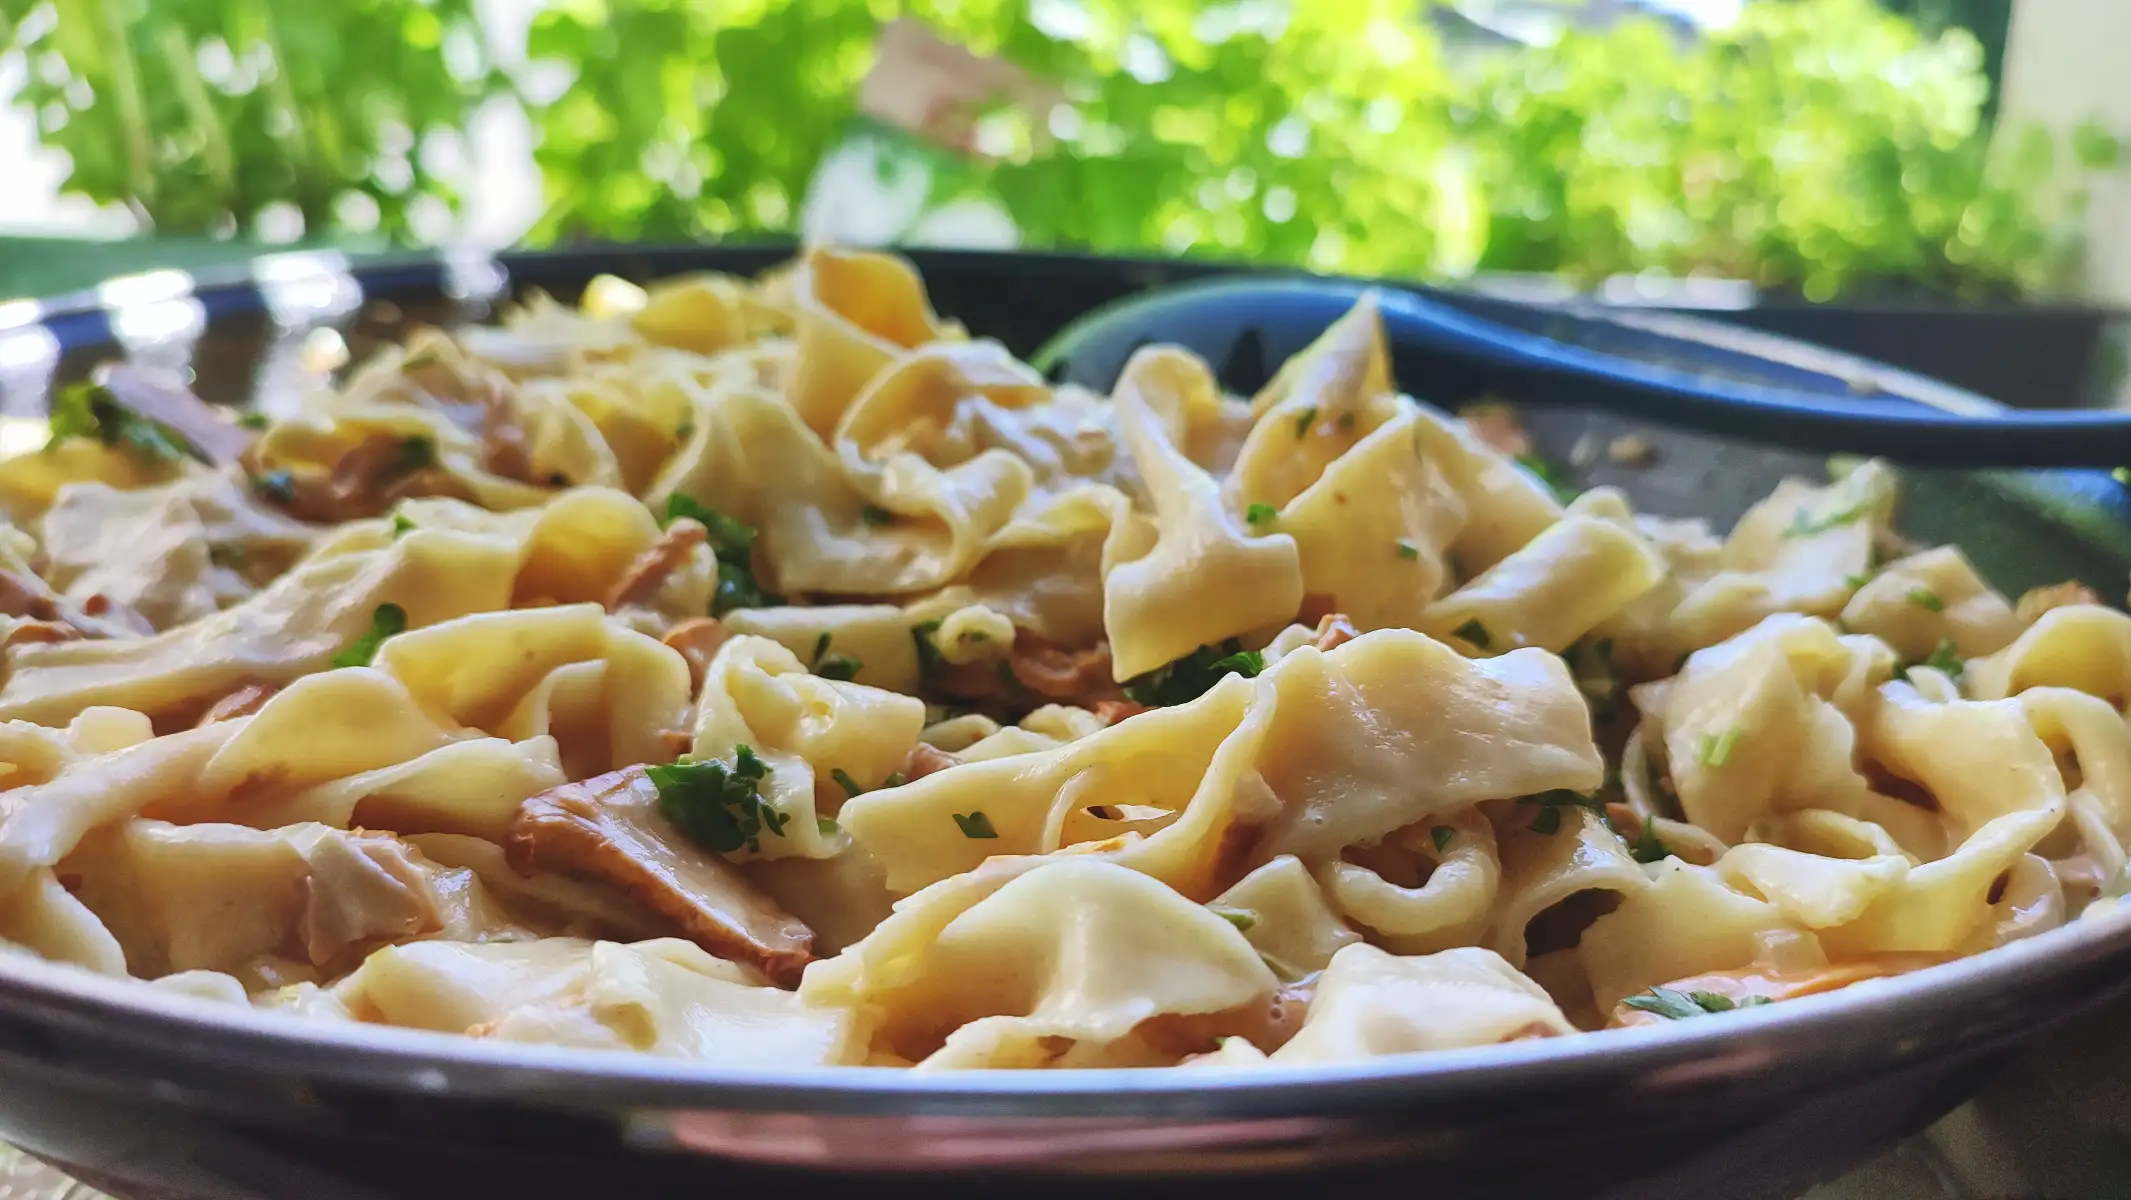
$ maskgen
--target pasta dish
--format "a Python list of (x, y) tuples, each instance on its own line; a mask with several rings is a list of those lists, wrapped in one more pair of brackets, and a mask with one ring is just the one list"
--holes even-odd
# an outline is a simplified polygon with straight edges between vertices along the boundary
[(756, 281), (702, 274), (640, 287), (603, 277), (572, 307), (536, 295), (492, 326), (419, 331), (268, 421), (224, 411), (125, 368), (55, 399), (48, 446), (1, 461), (0, 937), (17, 951), (220, 1004), (500, 1040), (643, 1052), (745, 1067), (1272, 1069), (1702, 1019), (1876, 981), (2022, 939), (2117, 904), (2131, 829), (2131, 619), (2073, 583), (2007, 600), (1953, 546), (1911, 546), (1894, 531), (1897, 478), (1877, 461), (1781, 485), (1720, 538), (1700, 522), (1640, 514), (1613, 488), (1558, 495), (1494, 429), (1402, 396), (1367, 298), (1250, 398), (1224, 395), (1207, 363), (1173, 346), (1139, 349), (1108, 397), (1044, 378), (932, 310), (916, 272), (894, 255), (821, 248)]

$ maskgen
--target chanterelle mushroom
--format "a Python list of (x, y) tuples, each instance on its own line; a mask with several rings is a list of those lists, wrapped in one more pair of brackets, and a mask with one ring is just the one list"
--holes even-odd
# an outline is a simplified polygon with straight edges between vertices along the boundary
[(679, 924), (688, 937), (714, 955), (755, 968), (782, 986), (795, 986), (812, 953), (813, 930), (783, 910), (716, 854), (690, 844), (659, 812), (657, 789), (639, 765), (580, 782), (566, 784), (523, 801), (506, 847), (512, 865), (522, 873), (559, 868), (593, 876), (611, 883)]

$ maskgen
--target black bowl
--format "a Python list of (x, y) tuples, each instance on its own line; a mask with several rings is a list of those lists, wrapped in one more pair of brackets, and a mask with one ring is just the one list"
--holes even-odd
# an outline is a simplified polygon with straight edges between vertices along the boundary
[[(2001, 950), (1894, 979), (1706, 1021), (1292, 1072), (909, 1073), (854, 1068), (766, 1074), (697, 1063), (493, 1043), (228, 1010), (13, 956), (0, 956), (0, 1136), (120, 1195), (270, 1198), (676, 1195), (787, 1186), (806, 1194), (1061, 1195), (1090, 1188), (1181, 1196), (1358, 1184), (1447, 1196), (1791, 1196), (1925, 1125), (1973, 1093), (2014, 1046), (2131, 982), (2131, 920), (2084, 921)], [(0, 413), (33, 415), (50, 385), (123, 353), (190, 366), (209, 399), (275, 405), (308, 326), (337, 324), (357, 355), (413, 323), (476, 320), (507, 293), (537, 287), (567, 299), (599, 271), (640, 279), (692, 269), (760, 270), (790, 252), (769, 247), (611, 250), (397, 261), (352, 267), (333, 256), (279, 256), (224, 280), (162, 272), (48, 304), (0, 306)], [(1902, 526), (1927, 541), (1957, 541), (2007, 590), (2076, 577), (2113, 592), (2131, 564), (2131, 507), (2106, 474), (1925, 473), (1910, 475)], [(1024, 355), (1086, 309), (1142, 288), (1205, 273), (1202, 266), (1035, 256), (916, 252), (938, 308)], [(1551, 410), (1532, 415), (1535, 437), (1560, 462), (1594, 461), (1583, 480), (1623, 485), (1646, 511), (1730, 520), (1787, 474), (1818, 472), (1815, 459), (1649, 428), (1655, 465), (1631, 469), (1586, 451), (1629, 428), (1610, 418)]]

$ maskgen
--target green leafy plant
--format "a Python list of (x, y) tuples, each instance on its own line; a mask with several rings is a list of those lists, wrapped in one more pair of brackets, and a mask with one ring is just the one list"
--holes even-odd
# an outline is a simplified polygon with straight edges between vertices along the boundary
[(100, 202), (124, 203), (159, 234), (222, 235), (259, 232), (261, 215), (284, 204), (302, 218), (301, 229), (283, 221), (283, 232), (373, 227), (387, 237), (406, 240), (417, 233), (425, 211), (448, 218), (458, 198), (425, 160), (427, 138), (464, 131), (474, 106), (503, 86), (482, 42), (471, 0), (151, 0), (0, 0), (0, 49), (21, 49), (33, 69), (16, 99), (37, 111), (40, 137), (73, 160), (66, 189)]
[[(1424, 0), (866, 0), (553, 0), (532, 19), (526, 55), (569, 81), (527, 100), (549, 206), (528, 239), (682, 239), (796, 231), (809, 180), (856, 127), (855, 97), (886, 22), (915, 17), (977, 53), (1004, 57), (1063, 90), (1064, 104), (1038, 115), (997, 98), (974, 114), (981, 157), (918, 153), (931, 203), (977, 193), (1000, 201), (1029, 245), (1098, 251), (1205, 254), (1357, 273), (1453, 278), (1481, 270), (1722, 275), (1821, 297), (1887, 287), (1973, 294), (2044, 293), (2070, 282), (2082, 173), (2115, 168), (2117, 140), (2093, 128), (2063, 147), (2033, 129), (1988, 137), (1984, 50), (1936, 1), (1924, 25), (1868, 0), (1752, 0), (1735, 26), (1684, 42), (1659, 22), (1632, 19), (1533, 48), (1453, 56), (1442, 47)], [(69, 190), (134, 206), (161, 232), (250, 232), (273, 205), (293, 205), (311, 232), (354, 225), (406, 240), (458, 201), (423, 147), (466, 126), (476, 105), (512, 85), (491, 65), (468, 0), (156, 0), (0, 0), (0, 44), (21, 47), (33, 68), (21, 97), (40, 111), (44, 137), (75, 158)]]

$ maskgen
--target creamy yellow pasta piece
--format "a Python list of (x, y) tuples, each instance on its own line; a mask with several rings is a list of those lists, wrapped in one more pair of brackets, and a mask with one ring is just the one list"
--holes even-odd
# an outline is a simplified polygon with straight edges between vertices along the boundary
[(845, 1011), (815, 1007), (682, 940), (662, 939), (630, 945), (599, 941), (588, 948), (581, 984), (573, 991), (513, 1007), (480, 1027), (480, 1035), (494, 1040), (569, 1045), (713, 1061), (723, 1066), (773, 1068), (835, 1064), (850, 1060), (851, 1018)]
[[(1383, 629), (1327, 652), (1296, 650), (1253, 682), (1231, 677), (1191, 704), (1141, 715), (1048, 753), (969, 764), (850, 802), (839, 819), (888, 869), (891, 887), (906, 891), (971, 867), (993, 853), (1035, 853), (1136, 831), (1147, 835), (1114, 851), (1117, 860), (1155, 875), (1193, 897), (1210, 898), (1255, 865), (1285, 852), (1311, 860), (1482, 801), (1565, 788), (1594, 790), (1603, 774), (1581, 701), (1559, 660), (1535, 650), (1475, 661), (1412, 631)], [(1090, 807), (1167, 809), (1140, 829), (1093, 817)], [(995, 838), (965, 837), (969, 812), (983, 812)]]
[(1905, 660), (1920, 661), (1932, 655), (1942, 643), (1949, 644), (1958, 661), (1992, 653), (2008, 645), (2020, 632), (2020, 623), (2006, 599), (1984, 583), (1957, 547), (1944, 546), (1897, 560), (1860, 587), (1841, 612), (1844, 624), (1854, 631), (1881, 637)]
[(693, 753), (700, 759), (729, 757), (740, 744), (750, 746), (771, 768), (763, 790), (763, 801), (789, 818), (781, 837), (763, 839), (761, 855), (772, 858), (793, 855), (820, 859), (836, 852), (838, 841), (819, 825), (818, 818), (835, 814), (846, 791), (836, 773), (865, 789), (879, 787), (915, 746), (924, 723), (924, 704), (916, 698), (865, 685), (813, 676), (790, 650), (766, 639), (742, 635), (725, 643), (711, 663), (700, 698), (693, 736)]
[(1971, 664), (1963, 676), (1964, 689), (1979, 699), (1996, 699), (2016, 695), (2028, 689), (2043, 686), (2066, 687), (2101, 698), (2122, 713), (2131, 703), (2131, 615), (2096, 605), (2076, 605), (2049, 610), (2006, 648)]
[(793, 411), (820, 436), (828, 437), (860, 390), (902, 352), (939, 339), (943, 332), (927, 301), (922, 283), (908, 262), (889, 254), (816, 248), (807, 252), (790, 282), (796, 315), (796, 370), (784, 390)]
[(1857, 721), (1868, 720), (1879, 700), (1873, 686), (1889, 677), (1894, 665), (1892, 652), (1875, 638), (1838, 636), (1823, 621), (1781, 614), (1730, 640), (1696, 653), (1662, 693), (1662, 703), (1644, 710), (1658, 721), (1672, 781), (1687, 819), (1727, 843), (1737, 843), (1751, 823), (1765, 815), (1817, 807), (1882, 822), (1902, 844), (1936, 848), (1936, 823), (1929, 814), (1875, 794), (1856, 765)]
[(0, 943), (26, 949), (49, 961), (74, 964), (101, 974), (124, 977), (128, 974), (125, 950), (97, 915), (61, 883), (51, 868), (39, 867), (0, 903)]
[(1206, 644), (1286, 621), (1299, 609), (1304, 591), (1296, 541), (1284, 533), (1255, 536), (1223, 507), (1217, 483), (1171, 442), (1148, 393), (1204, 387), (1205, 364), (1180, 350), (1156, 347), (1138, 352), (1127, 365), (1114, 398), (1120, 433), (1152, 495), (1156, 526), (1151, 540), (1135, 547), (1121, 545), (1115, 532), (1105, 550), (1104, 624), (1110, 640), (1115, 679), (1124, 680), (1155, 669)]
[(1636, 533), (1614, 522), (1571, 514), (1541, 531), (1533, 539), (1418, 615), (1418, 626), (1439, 637), (1456, 637), (1480, 651), (1493, 652), (1529, 645), (1560, 651), (1656, 586), (1664, 576), (1664, 562)]
[(1775, 905), (1729, 888), (1715, 871), (1670, 857), (1649, 868), (1650, 886), (1626, 895), (1617, 909), (1597, 918), (1584, 933), (1578, 948), (1598, 1012), (1611, 1012), (1625, 996), (1699, 973), (1734, 969), (1753, 964), (1761, 950), (1761, 935), (1796, 928)]
[(1285, 979), (1299, 979), (1324, 969), (1335, 952), (1362, 939), (1336, 916), (1309, 870), (1294, 856), (1281, 856), (1257, 868), (1211, 902), (1207, 907), (1236, 926), (1267, 963)]
[(1536, 917), (1584, 892), (1629, 896), (1648, 886), (1647, 876), (1623, 842), (1592, 809), (1578, 804), (1559, 804), (1560, 821), (1536, 825), (1529, 815), (1531, 806), (1517, 806), (1500, 832), (1503, 885), (1494, 910), (1490, 946), (1511, 965), (1522, 968), (1527, 960), (1529, 929)]
[[(1374, 295), (1365, 295), (1346, 315), (1325, 330), (1313, 344), (1288, 362), (1252, 401), (1253, 423), (1222, 492), (1232, 510), (1241, 513), (1254, 503), (1284, 509), (1324, 479), (1330, 467), (1379, 430), (1401, 407), (1393, 386)], [(1210, 380), (1193, 379), (1170, 392), (1194, 397), (1212, 392)], [(1368, 455), (1378, 465), (1393, 465), (1386, 455)], [(1338, 486), (1354, 487), (1358, 477)], [(1171, 441), (1182, 431), (1171, 428)]]
[(1450, 549), (1465, 574), (1477, 574), (1497, 565), (1562, 517), (1562, 506), (1542, 481), (1481, 441), (1465, 423), (1424, 405), (1417, 407), (1415, 452), (1436, 466), (1464, 504), (1467, 518)]
[(1577, 1032), (1546, 992), (1491, 951), (1475, 948), (1448, 949), (1428, 956), (1400, 958), (1363, 943), (1339, 950), (1321, 977), (1304, 1023), (1295, 1037), (1269, 1057), (1274, 1064), (1351, 1062), (1386, 1055), (1490, 1045), (1523, 1038), (1556, 1036)]
[(1858, 465), (1840, 480), (1824, 488), (1790, 479), (1742, 516), (1724, 545), (1721, 569), (1694, 588), (1671, 614), (1676, 634), (1688, 648), (1708, 646), (1747, 629), (1773, 613), (1790, 612), (1829, 617), (1837, 615), (1869, 571), (1875, 540), (1885, 534), (1895, 498), (1894, 474), (1875, 460)]
[[(987, 893), (954, 880), (906, 900), (891, 921), (840, 957), (811, 964), (799, 993), (803, 999), (856, 1010), (873, 1047), (918, 1063), (920, 1069), (1102, 1065), (1166, 1065), (1174, 1058), (1131, 1034), (1156, 1016), (1188, 1017), (1223, 1013), (1271, 997), (1279, 982), (1234, 925), (1145, 875), (1100, 861), (1069, 857), (1036, 865)], [(920, 909), (939, 907), (942, 915), (919, 920)]]
[(1327, 465), (1321, 477), (1288, 502), (1271, 522), (1259, 524), (1259, 532), (1279, 531), (1295, 538), (1306, 594), (1321, 597), (1359, 630), (1415, 626), (1448, 577), (1445, 553), (1466, 519), (1464, 504), (1432, 463), (1413, 452), (1413, 432), (1418, 418), (1409, 410), (1384, 422)]
[[(1392, 833), (1375, 847), (1358, 854), (1321, 861), (1315, 869), (1328, 899), (1342, 916), (1373, 931), (1378, 942), (1399, 953), (1427, 953), (1459, 945), (1477, 944), (1487, 929), (1501, 884), (1499, 853), (1492, 825), (1475, 808), (1423, 821)], [(1409, 872), (1415, 876), (1410, 885), (1399, 875)], [(1388, 879), (1382, 867), (1392, 868)]]

